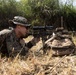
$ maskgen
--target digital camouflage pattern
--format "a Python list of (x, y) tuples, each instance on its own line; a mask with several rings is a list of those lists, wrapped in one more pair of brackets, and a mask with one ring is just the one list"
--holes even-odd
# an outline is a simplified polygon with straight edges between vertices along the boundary
[(19, 52), (21, 55), (25, 55), (27, 53), (28, 49), (29, 48), (25, 47), (25, 44), (23, 48), (23, 46), (20, 42), (21, 39), (19, 39), (17, 38), (15, 33), (14, 30), (9, 30), (7, 29), (0, 32), (0, 50), (2, 54), (10, 56), (16, 56)]
[(12, 31), (8, 29), (3, 29), (5, 30), (0, 31), (0, 51), (2, 54), (3, 55), (7, 55), (8, 57), (8, 51), (6, 49), (6, 42), (5, 44), (6, 40), (6, 35)]

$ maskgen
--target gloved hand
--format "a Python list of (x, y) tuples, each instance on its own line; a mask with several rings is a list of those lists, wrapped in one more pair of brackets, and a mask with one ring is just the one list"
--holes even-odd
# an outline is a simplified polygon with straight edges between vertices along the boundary
[(36, 45), (36, 42), (37, 44), (40, 40), (40, 38), (33, 38), (31, 41), (32, 44), (35, 45)]

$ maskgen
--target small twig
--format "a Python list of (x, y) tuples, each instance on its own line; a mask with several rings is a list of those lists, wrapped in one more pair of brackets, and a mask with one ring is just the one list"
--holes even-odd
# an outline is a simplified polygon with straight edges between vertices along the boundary
[(61, 63), (61, 62), (66, 56), (66, 55), (58, 61), (54, 66), (46, 71), (45, 72), (45, 73), (50, 71), (51, 74), (57, 66), (57, 65)]

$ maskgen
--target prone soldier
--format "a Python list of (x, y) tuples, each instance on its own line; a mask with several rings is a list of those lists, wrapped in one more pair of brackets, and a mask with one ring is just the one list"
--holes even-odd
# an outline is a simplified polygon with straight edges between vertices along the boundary
[[(11, 56), (15, 56), (19, 53), (21, 55), (26, 55), (26, 54), (28, 51), (28, 49), (35, 45), (39, 40), (39, 38), (37, 41), (37, 38), (33, 38), (32, 40), (27, 43), (26, 44), (23, 39), (24, 37), (25, 39), (28, 35), (29, 29), (31, 25), (29, 23), (28, 25), (27, 19), (21, 16), (15, 16), (13, 20), (9, 20), (9, 24), (10, 22), (13, 26), (13, 29), (5, 29), (1, 31), (0, 32), (0, 53), (1, 51), (2, 55)], [(25, 43), (23, 44), (22, 45), (23, 42)], [(22, 40), (22, 43), (21, 42)]]

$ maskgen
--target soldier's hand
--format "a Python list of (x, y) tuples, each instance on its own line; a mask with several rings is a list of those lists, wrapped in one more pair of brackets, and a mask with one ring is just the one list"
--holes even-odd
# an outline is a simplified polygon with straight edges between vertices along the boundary
[(33, 38), (31, 41), (32, 44), (34, 45), (40, 41), (40, 38)]

